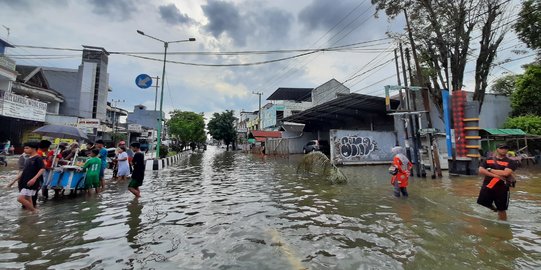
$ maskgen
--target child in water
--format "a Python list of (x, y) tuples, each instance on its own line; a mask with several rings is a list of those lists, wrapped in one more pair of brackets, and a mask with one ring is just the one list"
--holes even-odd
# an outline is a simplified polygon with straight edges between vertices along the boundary
[(397, 146), (391, 149), (394, 156), (393, 160), (393, 164), (391, 167), (390, 172), (393, 176), (392, 175), (391, 183), (394, 187), (394, 194), (396, 197), (400, 197), (401, 193), (403, 197), (408, 197), (407, 187), (410, 173), (410, 169), (412, 168), (412, 164), (409, 160), (404, 154), (404, 150), (401, 146)]
[(100, 181), (100, 173), (102, 164), (101, 160), (98, 156), (101, 150), (96, 149), (92, 149), (90, 153), (90, 159), (86, 161), (82, 169), (84, 171), (86, 171), (85, 183), (85, 187), (88, 194), (92, 188), (96, 188), (95, 189), (96, 194), (99, 193)]

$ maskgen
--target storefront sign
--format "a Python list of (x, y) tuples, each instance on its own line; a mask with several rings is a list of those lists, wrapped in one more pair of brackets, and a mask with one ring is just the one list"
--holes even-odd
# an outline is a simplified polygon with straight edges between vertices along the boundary
[(14, 94), (10, 92), (0, 91), (1, 115), (16, 118), (35, 121), (44, 122), (46, 117), (47, 105), (46, 103), (35, 100)]
[(136, 124), (128, 124), (128, 131), (138, 133), (142, 133), (143, 129), (142, 130), (142, 125)]
[(100, 127), (100, 120), (98, 119), (79, 119), (78, 122), (77, 127), (82, 130), (87, 134), (94, 134), (94, 129)]

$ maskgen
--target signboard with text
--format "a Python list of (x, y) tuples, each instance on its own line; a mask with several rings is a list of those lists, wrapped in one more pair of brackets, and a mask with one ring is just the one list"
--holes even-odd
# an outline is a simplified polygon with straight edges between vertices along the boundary
[(0, 91), (0, 114), (4, 116), (22, 119), (35, 121), (44, 122), (45, 120), (47, 109), (47, 105), (46, 103), (35, 100), (4, 91)]
[(100, 126), (100, 120), (98, 119), (79, 119), (78, 122), (77, 127), (83, 131), (87, 134), (93, 134), (95, 128), (99, 128)]
[(136, 124), (128, 124), (128, 131), (132, 132), (141, 133), (142, 133), (143, 129), (142, 130), (142, 125)]

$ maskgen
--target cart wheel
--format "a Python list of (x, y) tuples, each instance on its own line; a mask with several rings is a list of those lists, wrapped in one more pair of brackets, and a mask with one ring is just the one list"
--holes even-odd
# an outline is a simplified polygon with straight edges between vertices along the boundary
[(83, 189), (81, 188), (80, 187), (81, 182), (82, 180), (84, 184), (85, 177), (81, 177), (77, 183), (75, 187), (71, 192), (70, 194), (72, 197), (76, 197), (77, 196), (77, 192)]

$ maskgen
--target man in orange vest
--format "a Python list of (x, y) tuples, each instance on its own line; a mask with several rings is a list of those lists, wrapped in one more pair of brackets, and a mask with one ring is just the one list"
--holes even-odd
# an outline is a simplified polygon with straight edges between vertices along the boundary
[(498, 218), (501, 220), (507, 220), (506, 210), (508, 209), (510, 194), (510, 187), (514, 185), (512, 174), (516, 167), (516, 163), (507, 157), (507, 152), (509, 151), (509, 147), (505, 144), (498, 144), (495, 156), (489, 157), (483, 162), (479, 168), (479, 174), (485, 176), (478, 198), (477, 203), (486, 207), (498, 213)]

